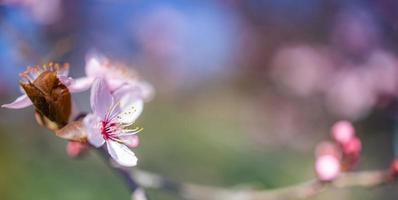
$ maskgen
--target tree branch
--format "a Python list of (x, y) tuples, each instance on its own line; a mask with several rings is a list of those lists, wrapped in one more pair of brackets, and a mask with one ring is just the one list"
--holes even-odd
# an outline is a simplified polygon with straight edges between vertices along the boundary
[(135, 168), (131, 172), (128, 168), (124, 168), (116, 165), (112, 165), (111, 159), (105, 147), (99, 148), (92, 147), (106, 160), (108, 165), (122, 178), (133, 195), (140, 194), (133, 200), (147, 200), (148, 198), (145, 192), (144, 188), (148, 188), (160, 190), (171, 193), (184, 199), (193, 200), (217, 200), (221, 199), (236, 200), (285, 200), (306, 199), (316, 195), (330, 188), (339, 188), (360, 187), (367, 188), (376, 187), (393, 181), (397, 177), (388, 170), (380, 170), (343, 173), (334, 180), (330, 182), (323, 182), (317, 179), (312, 180), (287, 187), (265, 190), (243, 189), (239, 189), (216, 187), (190, 183), (186, 183), (174, 181), (163, 176), (159, 175)]
[[(236, 200), (285, 200), (306, 199), (316, 195), (330, 188), (341, 188), (358, 187), (369, 188), (379, 186), (391, 182), (393, 179), (389, 171), (390, 170), (384, 170), (366, 171), (346, 173), (342, 174), (332, 182), (322, 182), (318, 180), (313, 180), (282, 188), (266, 190), (240, 189), (223, 188), (189, 183), (184, 183), (173, 181), (165, 177), (139, 169), (135, 169), (131, 171), (126, 168), (117, 167), (109, 164), (112, 169), (123, 179), (132, 193), (136, 192), (138, 190), (144, 191), (143, 188), (147, 188), (156, 189), (171, 193), (184, 199), (193, 200), (217, 200), (221, 199)], [(98, 148), (97, 150), (103, 158), (109, 161), (110, 157), (104, 148)], [(148, 198), (144, 192), (146, 200)]]
[(200, 185), (196, 184), (174, 182), (161, 176), (138, 169), (134, 169), (130, 176), (139, 183), (142, 187), (162, 190), (176, 195), (185, 199), (194, 200), (216, 200), (220, 199), (237, 200), (280, 200), (305, 199), (316, 195), (329, 188), (337, 188), (360, 187), (368, 188), (382, 185), (391, 181), (392, 179), (388, 170), (355, 172), (342, 174), (337, 179), (332, 182), (322, 182), (318, 180), (313, 180), (288, 187), (268, 190), (251, 190), (247, 189), (243, 190), (235, 189), (230, 189)]

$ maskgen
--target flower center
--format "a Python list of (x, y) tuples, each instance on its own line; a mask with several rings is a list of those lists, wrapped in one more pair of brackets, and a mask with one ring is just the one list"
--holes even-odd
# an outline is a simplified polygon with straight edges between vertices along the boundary
[(106, 120), (102, 121), (101, 122), (101, 133), (104, 139), (107, 140), (118, 140), (117, 133), (117, 131), (119, 128), (116, 123)]

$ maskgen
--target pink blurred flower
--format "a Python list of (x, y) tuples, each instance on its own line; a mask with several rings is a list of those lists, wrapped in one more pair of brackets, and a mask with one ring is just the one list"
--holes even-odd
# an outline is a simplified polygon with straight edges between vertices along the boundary
[(335, 141), (336, 141), (340, 148), (342, 153), (342, 170), (344, 171), (349, 170), (356, 166), (359, 160), (361, 151), (362, 149), (362, 145), (360, 140), (355, 134), (355, 130), (352, 124), (348, 121), (338, 121), (333, 125), (332, 130), (332, 135)]
[[(48, 65), (29, 67), (28, 67), (26, 71), (22, 72), (20, 75), (22, 79), (22, 82), (32, 82), (37, 78), (43, 73), (48, 71), (51, 72), (56, 72), (57, 76), (61, 83), (68, 87), (69, 91), (69, 92), (73, 93), (74, 92), (78, 92), (82, 91), (79, 86), (80, 85), (76, 85), (76, 82), (70, 77), (68, 77), (69, 69), (69, 65), (65, 64), (61, 66), (59, 64), (49, 63)], [(18, 109), (25, 108), (31, 105), (32, 105), (32, 103), (28, 96), (25, 94), (23, 94), (14, 101), (8, 104), (3, 104), (2, 107), (12, 109)], [(23, 91), (22, 89), (23, 93), (26, 93)]]
[(91, 91), (91, 105), (93, 113), (86, 116), (84, 120), (84, 123), (88, 131), (88, 139), (89, 143), (96, 147), (100, 147), (106, 143), (108, 151), (112, 158), (122, 166), (135, 166), (137, 163), (137, 159), (135, 155), (128, 147), (134, 140), (135, 134), (141, 130), (136, 128), (132, 129), (127, 128), (132, 125), (141, 113), (143, 108), (143, 103), (142, 99), (133, 97), (135, 96), (123, 90), (117, 90), (112, 93), (104, 79), (98, 79), (94, 81)]
[(338, 73), (335, 78), (332, 82), (331, 88), (326, 92), (326, 103), (329, 110), (333, 113), (341, 117), (356, 120), (366, 116), (370, 111), (375, 104), (377, 99), (377, 97), (372, 89), (372, 82), (365, 76), (366, 68), (354, 68), (349, 70), (345, 70)]
[(87, 89), (90, 88), (96, 78), (103, 78), (107, 83), (111, 92), (121, 89), (130, 92), (146, 101), (150, 100), (154, 94), (154, 90), (151, 84), (148, 83), (139, 79), (138, 75), (133, 71), (126, 67), (120, 64), (112, 63), (108, 58), (96, 53), (92, 53), (87, 56), (85, 69), (86, 73), (86, 77), (76, 79), (76, 83), (83, 89)]
[(327, 155), (323, 155), (316, 158), (315, 169), (317, 175), (320, 181), (331, 181), (335, 179), (340, 173), (340, 163), (339, 159), (334, 156), (325, 154)]
[(335, 144), (331, 142), (321, 142), (321, 143), (317, 145), (315, 152), (316, 161), (315, 162), (315, 170), (319, 180), (324, 181), (331, 181), (337, 177), (340, 172), (340, 168), (341, 164), (340, 161), (342, 157), (341, 151), (339, 147)]
[(348, 121), (339, 121), (335, 123), (332, 128), (332, 135), (335, 140), (339, 143), (341, 144), (345, 144), (351, 140), (355, 135), (355, 130), (351, 123)]
[(81, 142), (69, 141), (66, 147), (66, 150), (69, 157), (75, 158), (80, 156), (85, 153), (88, 149), (88, 145), (84, 143)]
[(368, 60), (367, 65), (368, 66), (367, 75), (370, 80), (372, 88), (375, 94), (379, 95), (394, 95), (398, 94), (397, 91), (398, 87), (398, 80), (397, 75), (398, 77), (397, 62), (397, 58), (393, 55), (385, 51), (379, 50), (375, 50), (377, 51), (373, 51)]
[(330, 74), (331, 64), (328, 58), (322, 53), (322, 49), (317, 49), (309, 46), (301, 45), (299, 46), (289, 47), (281, 49), (278, 51), (273, 61), (273, 66), (271, 72), (272, 77), (274, 81), (292, 93), (301, 96), (309, 96), (321, 92), (325, 86), (328, 78)]

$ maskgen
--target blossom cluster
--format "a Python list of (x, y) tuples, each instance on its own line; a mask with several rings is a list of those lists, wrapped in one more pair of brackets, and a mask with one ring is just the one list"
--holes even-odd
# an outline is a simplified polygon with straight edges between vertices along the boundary
[(331, 130), (331, 134), (333, 138), (334, 142), (323, 142), (318, 145), (315, 153), (316, 155), (315, 170), (319, 180), (328, 182), (334, 180), (342, 172), (348, 171), (353, 169), (357, 165), (359, 160), (362, 147), (361, 141), (356, 135), (355, 129), (351, 123), (347, 121), (339, 121), (334, 124)]
[[(140, 143), (136, 134), (142, 130), (133, 124), (143, 111), (144, 103), (152, 97), (153, 89), (150, 84), (140, 79), (137, 74), (124, 65), (114, 63), (104, 56), (96, 54), (87, 55), (85, 70), (86, 76), (74, 79), (68, 75), (70, 65), (66, 64), (49, 63), (42, 66), (29, 67), (19, 75), (23, 78), (20, 83), (23, 94), (11, 103), (2, 105), (2, 107), (12, 109), (19, 109), (34, 105), (36, 112), (36, 120), (43, 126), (55, 132), (57, 136), (69, 140), (67, 147), (68, 156), (76, 157), (89, 148), (88, 144), (98, 148), (105, 145), (111, 157), (119, 164), (123, 166), (136, 166), (138, 157), (129, 149), (135, 147)], [(87, 91), (91, 88), (90, 98), (91, 112), (81, 117), (72, 99), (71, 93)]]

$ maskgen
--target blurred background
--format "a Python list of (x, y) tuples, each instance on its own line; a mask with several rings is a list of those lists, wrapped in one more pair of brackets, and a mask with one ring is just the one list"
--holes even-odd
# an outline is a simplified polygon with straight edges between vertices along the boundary
[[(85, 56), (88, 51), (95, 49), (116, 61), (126, 63), (155, 86), (156, 97), (146, 105), (144, 112), (137, 123), (145, 129), (140, 135), (141, 143), (135, 151), (139, 159), (139, 168), (166, 175), (175, 180), (220, 186), (271, 188), (283, 187), (313, 178), (314, 149), (317, 143), (330, 138), (330, 127), (336, 120), (345, 119), (353, 122), (363, 143), (363, 152), (359, 170), (387, 168), (394, 157), (393, 140), (397, 114), (398, 74), (398, 0), (361, 1), (311, 0), (201, 0), (194, 1), (166, 0), (0, 0), (0, 104), (9, 103), (20, 95), (18, 74), (28, 66), (53, 61), (70, 62), (72, 77), (84, 77)], [(121, 180), (108, 169), (101, 158), (92, 152), (83, 158), (75, 160), (68, 157), (65, 151), (66, 143), (35, 123), (32, 107), (21, 110), (0, 109), (0, 199), (9, 200), (39, 199), (44, 200), (66, 200), (79, 199), (90, 200), (129, 199), (130, 194)], [(325, 192), (313, 199), (398, 199), (398, 189), (395, 184), (368, 190), (352, 188)], [(73, 96), (82, 111), (89, 111), (89, 92)], [(171, 200), (177, 197), (149, 189), (149, 196), (153, 199)]]

